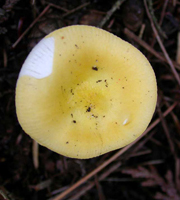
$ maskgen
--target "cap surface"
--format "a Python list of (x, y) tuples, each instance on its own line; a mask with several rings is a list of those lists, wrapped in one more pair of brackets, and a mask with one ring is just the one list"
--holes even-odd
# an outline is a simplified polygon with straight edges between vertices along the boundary
[(74, 158), (91, 158), (122, 147), (130, 143), (143, 133), (147, 127), (151, 119), (155, 109), (157, 97), (157, 88), (155, 76), (152, 67), (142, 53), (130, 44), (108, 32), (101, 29), (89, 26), (81, 26), (77, 25), (63, 28), (53, 32), (44, 38), (32, 51), (27, 58), (22, 68), (17, 82), (16, 93), (16, 107), (18, 119), (24, 131), (39, 143), (56, 152), (63, 155)]

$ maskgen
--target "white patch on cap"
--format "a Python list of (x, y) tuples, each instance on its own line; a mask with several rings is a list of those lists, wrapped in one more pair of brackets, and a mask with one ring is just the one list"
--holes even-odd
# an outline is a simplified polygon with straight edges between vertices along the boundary
[(45, 38), (40, 41), (32, 50), (26, 59), (22, 67), (20, 72), (19, 77), (24, 76), (24, 75), (31, 76), (37, 79), (41, 79), (46, 77), (50, 75), (52, 72), (53, 66), (54, 48), (54, 38), (52, 37), (48, 38)]
[(125, 125), (130, 121), (128, 120), (130, 119), (126, 118), (123, 123), (123, 125)]

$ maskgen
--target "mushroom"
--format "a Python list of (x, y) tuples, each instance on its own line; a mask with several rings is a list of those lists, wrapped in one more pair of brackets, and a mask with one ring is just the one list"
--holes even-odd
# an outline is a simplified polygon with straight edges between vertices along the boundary
[(154, 72), (150, 64), (143, 54), (133, 46), (114, 35), (104, 30), (90, 26), (78, 25), (67, 27), (54, 31), (41, 40), (30, 53), (23, 65), (18, 78), (16, 89), (16, 107), (18, 120), (24, 131), (28, 134), (40, 144), (58, 153), (68, 157), (83, 159), (95, 157), (105, 153), (125, 146), (132, 142), (144, 132), (150, 122), (155, 109), (157, 98), (157, 86)]

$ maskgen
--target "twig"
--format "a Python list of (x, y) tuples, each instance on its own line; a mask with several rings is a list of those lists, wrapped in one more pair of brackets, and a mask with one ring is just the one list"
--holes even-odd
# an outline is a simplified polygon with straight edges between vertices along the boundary
[[(125, 34), (136, 42), (143, 47), (153, 55), (164, 62), (168, 63), (167, 59), (166, 58), (162, 56), (149, 45), (141, 39), (128, 29), (126, 28), (125, 27), (124, 32)], [(180, 66), (179, 66), (173, 61), (172, 61), (176, 67), (176, 68), (180, 70)]]
[(99, 180), (96, 174), (95, 177), (95, 184), (97, 191), (99, 200), (105, 200), (105, 197), (101, 186), (99, 182)]
[(90, 3), (91, 2), (86, 2), (88, 3), (85, 3), (81, 5), (74, 9), (73, 9), (66, 13), (61, 16), (65, 17), (83, 8), (89, 5)]
[(163, 52), (165, 57), (167, 60), (167, 61), (169, 64), (173, 74), (175, 77), (179, 85), (180, 85), (180, 78), (170, 58), (163, 44), (157, 31), (155, 27), (152, 19), (147, 6), (147, 0), (144, 0), (144, 4), (146, 9), (147, 14), (151, 23), (152, 28), (158, 42)]
[(152, 4), (152, 0), (148, 0), (149, 6), (149, 13), (151, 14), (151, 18), (155, 26), (160, 34), (163, 38), (167, 39), (167, 37), (163, 30), (161, 28), (157, 21), (156, 17), (155, 17)]
[[(163, 7), (161, 14), (160, 21), (159, 22), (159, 26), (161, 26), (163, 21), (166, 9), (167, 5), (169, 0), (165, 0), (165, 4), (164, 2)], [(153, 48), (155, 44), (156, 40), (156, 38), (154, 34), (153, 36), (151, 46)]]
[(141, 27), (139, 34), (139, 37), (141, 40), (145, 29), (145, 24), (142, 24)]
[(113, 6), (107, 13), (106, 15), (100, 23), (98, 27), (101, 28), (104, 26), (104, 25), (110, 18), (113, 14), (120, 6), (125, 0), (117, 0)]
[(177, 40), (177, 48), (176, 57), (176, 61), (179, 65), (180, 63), (180, 32), (178, 32), (177, 37), (178, 35)]
[[(178, 116), (177, 118), (177, 114), (176, 116), (174, 112), (171, 112), (171, 115), (176, 127), (176, 129), (180, 136), (180, 122)], [(170, 106), (169, 102), (166, 100), (165, 99), (165, 104), (168, 108)]]
[[(28, 32), (36, 23), (48, 10), (52, 5), (55, 6), (52, 4), (47, 5), (46, 7), (41, 13), (30, 25), (23, 33), (18, 39), (12, 46), (12, 48), (15, 48), (17, 45)], [(91, 3), (89, 2), (86, 3), (66, 13), (62, 15), (64, 17), (73, 13), (78, 10), (83, 8), (84, 7), (85, 7)]]
[(152, 131), (151, 133), (144, 138), (143, 139), (143, 140), (138, 143), (134, 148), (132, 151), (132, 152), (131, 156), (134, 152), (135, 153), (147, 143), (152, 137), (155, 133), (155, 131)]
[(173, 6), (175, 7), (177, 3), (177, 0), (173, 0)]
[(7, 49), (3, 48), (3, 54), (4, 68), (8, 67), (7, 66), (7, 63), (8, 59), (6, 50)]
[[(128, 150), (135, 144), (144, 136), (157, 125), (160, 121), (160, 119), (157, 119), (150, 125), (142, 135), (133, 142), (127, 146), (120, 150), (107, 160), (91, 172), (77, 182), (65, 191), (53, 199), (54, 200), (61, 200), (66, 196), (77, 188), (84, 183), (89, 179), (99, 172), (112, 162), (117, 159), (117, 158), (123, 154)], [(164, 118), (166, 116), (176, 107), (177, 103), (175, 102), (172, 106), (167, 109), (163, 114)]]
[(40, 14), (29, 26), (22, 34), (12, 46), (12, 48), (15, 48), (17, 45), (28, 32), (36, 23), (48, 10), (50, 7), (50, 5), (46, 6), (46, 7)]
[(33, 139), (32, 152), (33, 158), (33, 162), (35, 169), (38, 169), (39, 165), (39, 148), (37, 147), (39, 147), (38, 143), (34, 140)]
[(58, 5), (56, 5), (52, 3), (46, 1), (44, 2), (52, 7), (56, 8), (65, 12), (69, 12), (69, 10)]
[(159, 59), (163, 61), (166, 61), (166, 59), (157, 52), (150, 46), (145, 42), (141, 39), (128, 29), (126, 28), (125, 27), (124, 32), (125, 34), (136, 42), (140, 45), (142, 46), (148, 51), (152, 54)]
[[(119, 162), (117, 163), (116, 163), (113, 165), (103, 173), (99, 176), (98, 180), (101, 181), (103, 180), (116, 170), (121, 166), (121, 163)], [(72, 195), (70, 199), (69, 197), (69, 200), (73, 200), (78, 199), (88, 191), (94, 187), (95, 185), (95, 183), (93, 182), (89, 183), (88, 185), (81, 189), (82, 190), (73, 196)]]
[[(152, 153), (152, 151), (150, 150), (143, 150), (145, 151), (133, 152), (132, 151), (131, 155), (129, 155), (129, 159), (131, 157), (135, 157), (144, 155)], [(139, 148), (138, 147), (138, 149), (139, 149)]]
[(5, 200), (15, 200), (15, 199), (14, 195), (7, 190), (7, 189), (2, 186), (0, 186), (0, 199)]
[(165, 0), (161, 14), (160, 21), (159, 22), (159, 26), (161, 26), (164, 18), (165, 13), (169, 0)]
[(180, 159), (176, 157), (175, 160), (175, 181), (177, 190), (180, 192)]
[(159, 146), (163, 146), (163, 144), (158, 140), (152, 137), (152, 138), (149, 139), (150, 141)]
[[(163, 7), (161, 14), (161, 16), (159, 22), (159, 26), (161, 26), (163, 21), (166, 9), (167, 5), (169, 0), (165, 0), (165, 4), (164, 2)], [(153, 47), (156, 41), (156, 38), (154, 34), (153, 37), (151, 47)]]
[(169, 130), (166, 122), (163, 116), (162, 115), (161, 109), (160, 109), (159, 105), (157, 105), (157, 109), (159, 116), (161, 120), (162, 126), (166, 135), (170, 148), (173, 155), (175, 154), (175, 152), (174, 145), (170, 136)]
[(164, 160), (149, 160), (151, 161), (147, 161), (140, 164), (141, 166), (150, 165), (156, 165), (161, 164), (165, 162)]

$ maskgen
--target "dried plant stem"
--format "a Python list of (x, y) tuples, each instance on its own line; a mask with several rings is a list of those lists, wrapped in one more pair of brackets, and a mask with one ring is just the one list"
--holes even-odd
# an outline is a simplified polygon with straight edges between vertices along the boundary
[(22, 39), (29, 31), (36, 23), (48, 10), (50, 7), (50, 5), (46, 6), (46, 7), (40, 14), (30, 25), (22, 34), (18, 39), (12, 46), (12, 48), (15, 48), (17, 45)]
[(163, 8), (161, 14), (160, 21), (159, 22), (159, 26), (161, 26), (164, 18), (165, 13), (169, 0), (165, 0), (164, 5), (163, 3)]
[(45, 1), (45, 3), (51, 6), (52, 7), (56, 8), (65, 12), (69, 12), (69, 10), (58, 5), (51, 3)]
[(141, 27), (139, 34), (139, 37), (141, 40), (144, 33), (145, 28), (145, 24), (142, 24)]
[(163, 51), (164, 55), (167, 60), (168, 64), (169, 64), (173, 74), (177, 81), (180, 86), (180, 78), (170, 58), (164, 46), (158, 33), (156, 29), (152, 19), (150, 13), (148, 9), (147, 2), (147, 0), (144, 0), (144, 4), (146, 9), (147, 14), (151, 23), (151, 26), (158, 42), (160, 46), (162, 51)]
[[(112, 166), (99, 176), (98, 181), (101, 181), (111, 174), (113, 172), (118, 169), (121, 165), (121, 163), (119, 162), (112, 165)], [(70, 200), (74, 200), (79, 198), (92, 188), (95, 186), (95, 183), (93, 182), (89, 183), (88, 185), (81, 189), (82, 190), (70, 198), (68, 199)]]
[[(168, 63), (167, 59), (163, 56), (162, 56), (149, 45), (141, 39), (128, 29), (126, 28), (125, 27), (124, 32), (125, 34), (136, 42), (143, 47), (149, 52), (157, 58), (164, 62)], [(180, 70), (180, 66), (176, 63), (173, 61), (172, 61), (176, 67), (176, 68)]]
[(106, 15), (100, 23), (98, 27), (102, 28), (105, 24), (110, 18), (113, 14), (120, 6), (125, 0), (117, 0), (113, 6), (107, 13)]
[[(94, 170), (81, 179), (65, 191), (59, 195), (54, 198), (53, 200), (61, 200), (66, 196), (77, 188), (84, 183), (89, 179), (106, 167), (108, 165), (114, 161), (120, 156), (128, 150), (144, 136), (157, 125), (160, 121), (160, 119), (157, 119), (150, 125), (142, 135), (133, 142), (127, 146), (120, 150), (107, 160), (99, 166)], [(178, 104), (175, 102), (172, 106), (167, 109), (163, 114), (163, 117), (167, 116), (176, 106)]]
[(33, 158), (33, 162), (35, 169), (38, 169), (39, 165), (39, 147), (38, 143), (34, 140), (33, 141), (32, 150)]
[(158, 113), (161, 120), (162, 126), (166, 135), (170, 148), (173, 155), (175, 154), (174, 144), (173, 143), (172, 139), (170, 135), (169, 129), (167, 125), (166, 121), (162, 115), (161, 109), (160, 108), (158, 104), (157, 109)]
[(178, 32), (178, 33), (177, 37), (178, 35), (177, 40), (177, 47), (176, 60), (177, 63), (180, 64), (180, 32)]
[(160, 26), (160, 24), (158, 24), (157, 20), (154, 14), (152, 3), (152, 0), (148, 0), (149, 6), (149, 12), (151, 15), (151, 19), (152, 19), (155, 26), (160, 34), (163, 38), (167, 39), (167, 37), (165, 33), (163, 31)]
[(177, 190), (180, 191), (180, 160), (177, 156), (175, 159), (175, 181)]
[(145, 42), (141, 39), (128, 29), (126, 28), (124, 28), (124, 32), (125, 34), (136, 42), (143, 47), (152, 54), (159, 59), (163, 61), (166, 61), (166, 59), (157, 52), (150, 46)]
[(90, 3), (91, 2), (87, 2), (79, 6), (74, 9), (73, 9), (66, 13), (61, 16), (65, 17), (83, 8), (89, 5)]
[(8, 67), (7, 66), (8, 60), (7, 53), (5, 48), (3, 48), (3, 54), (4, 68)]
[[(37, 22), (48, 10), (52, 5), (53, 4), (50, 4), (45, 7), (45, 8), (41, 13), (30, 25), (23, 33), (18, 39), (12, 46), (12, 48), (15, 48), (17, 45), (22, 39), (29, 31)], [(84, 8), (85, 7), (91, 3), (89, 2), (88, 2), (84, 4), (80, 6), (79, 6), (76, 8), (72, 10), (71, 10), (68, 12), (62, 15), (64, 17), (65, 17), (79, 10), (80, 9)], [(53, 6), (54, 8), (54, 5)], [(57, 9), (57, 6), (56, 7)]]
[[(180, 136), (180, 120), (177, 115), (176, 116), (174, 112), (171, 112), (171, 116), (174, 122), (176, 129), (176, 130), (179, 134)], [(165, 104), (168, 108), (170, 105), (168, 101), (165, 101)]]

